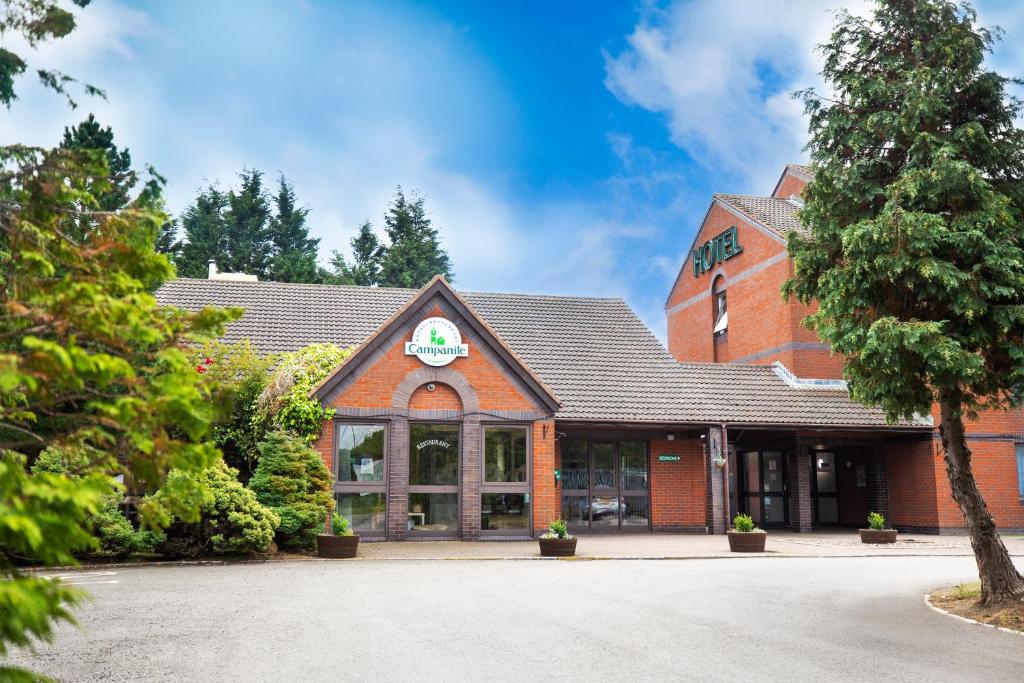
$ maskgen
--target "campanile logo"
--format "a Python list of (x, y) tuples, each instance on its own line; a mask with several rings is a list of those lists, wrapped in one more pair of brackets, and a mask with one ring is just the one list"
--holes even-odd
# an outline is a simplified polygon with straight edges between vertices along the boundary
[(405, 354), (417, 356), (424, 364), (436, 367), (444, 366), (452, 362), (455, 358), (468, 356), (468, 344), (463, 344), (459, 330), (451, 321), (440, 317), (432, 317), (424, 320), (415, 328), (411, 341), (405, 343)]

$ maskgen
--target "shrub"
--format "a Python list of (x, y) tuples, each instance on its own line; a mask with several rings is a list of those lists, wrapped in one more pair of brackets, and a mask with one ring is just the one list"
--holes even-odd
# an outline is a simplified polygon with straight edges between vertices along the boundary
[[(156, 546), (165, 539), (161, 532), (135, 528), (122, 512), (120, 504), (124, 497), (124, 487), (110, 476), (108, 489), (102, 498), (102, 503), (95, 513), (88, 515), (85, 520), (85, 529), (95, 540), (93, 547), (81, 552), (83, 556), (117, 558), (135, 555), (150, 555), (154, 553)], [(90, 467), (90, 460), (83, 448), (63, 448), (51, 446), (40, 453), (31, 468), (33, 474), (47, 473), (76, 477), (82, 476)]]
[(350, 524), (348, 519), (336, 512), (333, 515), (331, 524), (332, 532), (335, 536), (351, 536), (355, 534), (350, 528)]
[(308, 443), (314, 441), (320, 433), (324, 421), (334, 415), (333, 409), (326, 408), (317, 400), (309, 396), (310, 391), (349, 356), (350, 352), (331, 343), (310, 345), (297, 352), (284, 355), (258, 400), (252, 424), (255, 429), (267, 431), (275, 427), (283, 428), (298, 436)]
[(568, 532), (567, 521), (559, 519), (549, 523), (548, 531), (543, 534), (541, 538), (550, 539), (567, 539), (572, 537)]
[(886, 522), (884, 516), (876, 512), (870, 512), (867, 518), (870, 529), (877, 530), (882, 530), (886, 528), (885, 526)]
[(757, 529), (752, 518), (748, 515), (744, 514), (735, 515), (733, 523), (735, 531), (745, 533), (755, 532)]
[[(158, 549), (165, 554), (192, 557), (207, 554), (244, 554), (267, 551), (274, 537), (274, 532), (280, 522), (279, 516), (259, 503), (255, 494), (236, 480), (237, 471), (221, 462), (197, 474), (174, 469), (169, 473), (165, 487), (144, 501), (154, 515), (167, 522), (166, 539)], [(175, 513), (173, 497), (169, 491), (201, 491), (204, 487), (209, 493), (198, 502), (198, 519), (184, 519)]]
[(277, 545), (283, 549), (304, 550), (314, 548), (317, 534), (322, 533), (327, 516), (334, 508), (332, 493), (333, 478), (319, 455), (299, 438), (280, 429), (269, 433), (264, 441), (257, 446), (260, 455), (257, 467), (249, 483), (249, 488), (254, 491), (259, 502), (274, 511), (281, 519), (276, 534)]

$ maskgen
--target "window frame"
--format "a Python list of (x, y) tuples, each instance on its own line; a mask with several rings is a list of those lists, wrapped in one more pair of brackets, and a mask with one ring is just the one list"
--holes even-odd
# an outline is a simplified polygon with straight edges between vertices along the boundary
[[(454, 420), (409, 419), (408, 424), (406, 461), (408, 470), (405, 476), (406, 498), (404, 509), (406, 515), (406, 538), (429, 538), (442, 539), (461, 538), (463, 502), (462, 489), (463, 479), (463, 460), (465, 431), (463, 422)], [(435, 485), (411, 484), (410, 479), (412, 474), (411, 459), (411, 450), (414, 446), (412, 435), (413, 428), (418, 425), (442, 425), (455, 427), (458, 440), (456, 459), (457, 470), (455, 484)], [(452, 530), (417, 530), (408, 528), (411, 498), (415, 494), (456, 495), (456, 529)]]
[(1024, 442), (1014, 442), (1018, 479), (1018, 495), (1020, 505), (1024, 506)]
[[(482, 536), (516, 536), (531, 537), (533, 533), (533, 501), (532, 492), (533, 470), (533, 432), (531, 424), (518, 422), (486, 422), (481, 424), (480, 439), (480, 470), (481, 474), (480, 489), (480, 532)], [(488, 429), (520, 429), (524, 431), (526, 439), (526, 480), (522, 482), (486, 482), (486, 438)], [(487, 494), (511, 494), (524, 495), (527, 523), (522, 529), (483, 529), (483, 496)]]
[[(384, 529), (378, 530), (362, 530), (354, 529), (360, 536), (381, 538), (387, 536), (388, 504), (388, 494), (390, 434), (391, 425), (387, 420), (360, 419), (334, 419), (333, 462), (332, 473), (334, 477), (332, 492), (337, 506), (340, 494), (374, 493), (383, 495), (385, 506), (384, 514), (385, 520)], [(383, 462), (382, 479), (378, 481), (360, 481), (340, 480), (338, 475), (340, 470), (340, 437), (345, 426), (370, 426), (382, 428), (382, 456)]]
[[(719, 339), (726, 336), (728, 331), (728, 309), (727, 286), (725, 275), (719, 274), (713, 280), (711, 288), (712, 316), (712, 334), (714, 339)], [(720, 319), (719, 315), (719, 299), (723, 300), (725, 309)], [(723, 318), (725, 322), (721, 329), (718, 329), (719, 323)]]

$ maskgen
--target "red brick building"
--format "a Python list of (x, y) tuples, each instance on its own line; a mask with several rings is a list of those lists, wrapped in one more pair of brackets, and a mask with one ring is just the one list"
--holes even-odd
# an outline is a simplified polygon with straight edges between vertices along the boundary
[[(801, 228), (795, 214), (808, 169), (789, 165), (771, 197), (715, 196), (666, 304), (669, 350), (665, 349), (621, 299), (457, 292), (439, 277), (420, 290), (272, 283), (213, 276), (208, 280), (178, 279), (156, 293), (161, 303), (196, 309), (206, 305), (243, 307), (246, 315), (228, 327), (225, 342), (247, 339), (262, 353), (292, 352), (314, 342), (332, 342), (355, 351), (315, 389), (315, 395), (335, 412), (315, 445), (334, 474), (337, 506), (365, 539), (520, 538), (541, 533), (552, 519), (565, 518), (574, 532), (647, 533), (663, 531), (722, 533), (735, 511), (749, 512), (762, 527), (804, 530), (826, 525), (862, 526), (870, 509), (884, 513), (899, 529), (935, 532), (960, 529), (964, 524), (950, 497), (932, 415), (889, 426), (880, 412), (852, 402), (840, 377), (842, 364), (800, 322), (807, 308), (782, 301), (778, 290), (793, 268), (785, 250), (786, 233)], [(985, 416), (970, 428), (976, 473), (1001, 528), (1023, 529), (1024, 423), (1019, 412)]]
[[(678, 361), (752, 364), (779, 363), (803, 386), (841, 390), (842, 358), (832, 355), (813, 333), (799, 324), (811, 309), (795, 301), (785, 302), (780, 295), (781, 284), (791, 276), (793, 265), (785, 250), (788, 232), (803, 229), (797, 219), (801, 190), (812, 179), (809, 168), (788, 164), (770, 196), (715, 195), (666, 303), (669, 350)], [(817, 431), (813, 446), (798, 432), (779, 436), (774, 447), (799, 455), (807, 449), (813, 464), (808, 480), (813, 500), (811, 523), (853, 523), (862, 518), (865, 494), (872, 508), (887, 511), (892, 523), (900, 529), (937, 532), (963, 529), (964, 521), (951, 497), (937, 432), (909, 441), (884, 428), (851, 440), (850, 435)], [(1024, 529), (1024, 410), (988, 413), (968, 425), (975, 473), (999, 528)], [(743, 492), (757, 476), (743, 461), (754, 446), (745, 438), (729, 440), (733, 509), (744, 509)], [(790, 470), (783, 477), (794, 501), (802, 495), (803, 473)], [(832, 453), (835, 463), (822, 462), (817, 453)], [(826, 500), (820, 484), (837, 495)], [(859, 473), (862, 462), (868, 462), (868, 477)], [(793, 520), (791, 524), (801, 529), (807, 520)], [(834, 467), (835, 475), (820, 471), (822, 467)], [(937, 424), (938, 414), (933, 409), (932, 422)], [(790, 506), (796, 518), (798, 506)]]

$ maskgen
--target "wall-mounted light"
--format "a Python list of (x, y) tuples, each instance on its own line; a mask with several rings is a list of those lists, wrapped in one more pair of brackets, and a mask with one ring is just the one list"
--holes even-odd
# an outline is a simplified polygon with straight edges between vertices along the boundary
[(675, 433), (673, 432), (668, 432), (666, 436), (666, 440), (670, 441), (674, 441), (675, 439)]

